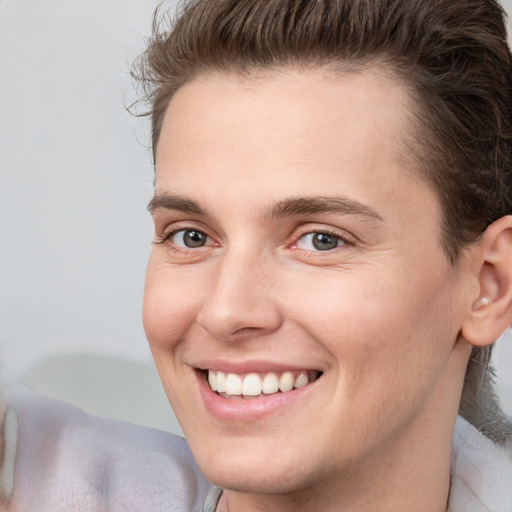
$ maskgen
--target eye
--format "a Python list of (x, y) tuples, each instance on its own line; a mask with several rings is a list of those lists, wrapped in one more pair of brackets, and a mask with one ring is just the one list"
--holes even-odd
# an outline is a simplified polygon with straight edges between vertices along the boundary
[(204, 233), (200, 231), (193, 229), (182, 229), (171, 234), (168, 238), (172, 243), (179, 247), (187, 248), (191, 249), (205, 246), (209, 242), (209, 237)]
[(341, 246), (345, 243), (339, 236), (333, 234), (322, 232), (312, 232), (304, 235), (297, 241), (296, 247), (300, 249), (312, 251), (329, 251)]

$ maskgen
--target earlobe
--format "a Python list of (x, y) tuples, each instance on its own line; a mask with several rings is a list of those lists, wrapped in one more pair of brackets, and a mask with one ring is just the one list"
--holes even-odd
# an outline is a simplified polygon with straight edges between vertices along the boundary
[(474, 346), (483, 346), (488, 345), (496, 341), (512, 322), (512, 216), (506, 216), (499, 219), (489, 226), (473, 252), (478, 259), (476, 269), (479, 288), (479, 293), (466, 317), (461, 332), (461, 336)]

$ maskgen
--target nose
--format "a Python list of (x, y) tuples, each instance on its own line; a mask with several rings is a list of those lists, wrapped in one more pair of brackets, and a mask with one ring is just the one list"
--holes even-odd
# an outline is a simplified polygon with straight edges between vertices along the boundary
[(272, 262), (266, 262), (261, 258), (235, 253), (225, 256), (215, 265), (205, 299), (197, 315), (197, 321), (210, 335), (217, 339), (225, 341), (239, 341), (256, 338), (270, 333), (278, 329), (282, 322), (282, 317), (276, 295), (277, 288), (276, 283), (277, 277)]

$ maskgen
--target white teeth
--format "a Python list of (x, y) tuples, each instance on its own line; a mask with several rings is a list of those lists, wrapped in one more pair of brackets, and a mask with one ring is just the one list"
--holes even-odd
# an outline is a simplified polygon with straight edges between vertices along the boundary
[(303, 387), (313, 381), (317, 377), (317, 373), (313, 372), (302, 372), (297, 375), (290, 371), (282, 373), (280, 377), (274, 372), (266, 373), (263, 378), (256, 373), (248, 374), (244, 377), (237, 374), (208, 370), (208, 380), (211, 390), (229, 398), (254, 397), (260, 396), (263, 394), (273, 394), (279, 391), (286, 392)]
[(279, 388), (281, 392), (287, 392), (293, 389), (294, 384), (294, 380), (295, 380), (292, 373), (290, 372), (286, 372), (281, 375), (281, 376), (279, 380)]
[(227, 375), (225, 385), (225, 392), (229, 395), (242, 395), (242, 381), (240, 377), (236, 374), (231, 373)]
[(262, 390), (264, 394), (271, 394), (276, 393), (279, 389), (278, 376), (274, 373), (268, 373), (264, 378), (262, 384)]
[(295, 380), (294, 387), (296, 388), (300, 388), (308, 384), (310, 382), (306, 373), (300, 373)]
[(214, 372), (210, 371), (209, 373), (216, 373), (216, 390), (218, 393), (222, 393), (226, 391), (226, 374), (222, 372)]
[(262, 390), (262, 382), (260, 378), (257, 374), (249, 374), (244, 378), (242, 388), (242, 394), (245, 396), (257, 396), (261, 394)]
[(212, 390), (213, 391), (218, 391), (216, 382), (217, 380), (217, 373), (212, 371), (209, 371), (208, 374), (208, 380), (210, 387)]

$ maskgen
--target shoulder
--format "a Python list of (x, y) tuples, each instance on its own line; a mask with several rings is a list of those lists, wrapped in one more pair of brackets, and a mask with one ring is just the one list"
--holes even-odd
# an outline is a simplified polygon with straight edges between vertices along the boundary
[(6, 416), (5, 443), (12, 454), (15, 443), (15, 463), (13, 467), (11, 508), (16, 511), (58, 512), (72, 510), (79, 512), (102, 511), (200, 512), (210, 485), (199, 471), (185, 441), (177, 436), (161, 431), (92, 416), (72, 406), (30, 394), (26, 394), (8, 404)]
[(510, 512), (512, 508), (512, 452), (508, 449), (496, 445), (465, 420), (459, 417), (456, 424), (453, 441), (451, 467), (452, 479), (449, 512), (467, 512), (485, 510), (496, 512)]

